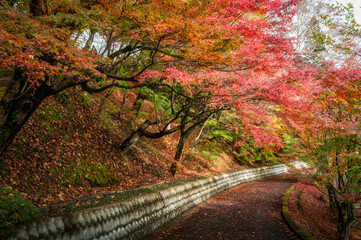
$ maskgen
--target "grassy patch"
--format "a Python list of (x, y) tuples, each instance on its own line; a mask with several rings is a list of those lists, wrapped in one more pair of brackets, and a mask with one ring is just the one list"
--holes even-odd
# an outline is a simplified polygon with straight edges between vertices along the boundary
[(41, 210), (35, 207), (32, 202), (26, 199), (19, 193), (9, 188), (0, 187), (0, 238), (2, 239), (9, 236), (14, 232), (17, 225), (22, 224), (29, 221), (41, 218), (43, 214)]
[(212, 160), (216, 161), (218, 160), (218, 156), (214, 153), (213, 152), (203, 151), (201, 150), (202, 155), (206, 158)]
[(108, 186), (115, 183), (119, 181), (111, 173), (113, 172), (107, 166), (92, 158), (84, 159), (78, 161), (74, 161), (69, 163), (62, 163), (70, 165), (65, 169), (58, 168), (54, 168), (50, 169), (51, 173), (58, 177), (59, 181), (60, 181), (62, 186), (67, 186), (71, 185), (76, 186), (83, 186), (87, 183), (94, 187), (101, 187)]
[(90, 94), (85, 92), (85, 93), (79, 95), (80, 101), (84, 107), (88, 108), (92, 106), (93, 102), (93, 96)]
[(55, 105), (51, 105), (45, 106), (46, 105), (41, 105), (37, 110), (40, 114), (41, 112), (41, 118), (43, 118), (43, 121), (62, 121), (63, 119), (62, 115), (63, 115), (64, 112)]

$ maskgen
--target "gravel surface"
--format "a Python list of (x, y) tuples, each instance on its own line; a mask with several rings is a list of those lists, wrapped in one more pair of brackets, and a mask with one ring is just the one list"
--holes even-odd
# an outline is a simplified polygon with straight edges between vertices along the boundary
[(144, 239), (185, 239), (189, 240), (196, 239), (208, 239), (206, 240), (219, 239), (262, 239), (266, 240), (279, 239), (289, 239), (294, 240), (299, 239), (287, 226), (281, 214), (281, 205), (282, 197), (285, 192), (291, 185), (297, 181), (295, 176), (288, 173), (242, 184), (221, 193), (202, 203), (166, 225), (160, 229), (147, 235)]

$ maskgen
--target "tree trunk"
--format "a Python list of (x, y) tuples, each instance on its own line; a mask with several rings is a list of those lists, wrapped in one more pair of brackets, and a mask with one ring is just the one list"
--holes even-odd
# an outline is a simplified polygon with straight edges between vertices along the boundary
[(108, 91), (102, 100), (101, 99), (100, 105), (98, 111), (99, 114), (102, 114), (104, 110), (106, 103), (108, 99), (111, 95), (113, 92), (113, 90), (112, 89), (108, 90)]
[(50, 95), (50, 90), (44, 83), (42, 86), (35, 88), (28, 83), (26, 79), (22, 76), (22, 72), (19, 69), (15, 70), (13, 78), (9, 84), (4, 96), (0, 102), (0, 156), (5, 151), (22, 127), (27, 121), (32, 114), (39, 106), (43, 99)]
[(151, 125), (157, 124), (158, 122), (157, 120), (155, 121), (146, 120), (143, 124), (134, 131), (129, 137), (125, 139), (120, 147), (122, 151), (123, 151), (127, 152), (130, 148), (136, 144), (141, 137), (143, 137), (155, 139), (171, 134), (179, 130), (181, 128), (178, 126), (173, 128), (169, 130), (163, 130), (159, 132), (154, 133), (146, 131), (147, 128)]
[(336, 210), (336, 208), (337, 208), (335, 199), (332, 193), (332, 191), (328, 186), (327, 191), (328, 189), (328, 194), (330, 206), (332, 209)]
[(47, 1), (41, 0), (31, 0), (29, 3), (30, 12), (33, 16), (38, 17), (36, 16), (41, 16), (45, 14), (47, 10)]
[(352, 222), (354, 220), (353, 209), (353, 205), (351, 201), (346, 200), (341, 197), (339, 192), (337, 190), (333, 185), (329, 185), (327, 188), (329, 193), (332, 197), (334, 201), (337, 208), (338, 216), (338, 222), (337, 231), (339, 235), (339, 240), (348, 240), (350, 235), (350, 231)]
[(186, 164), (191, 158), (194, 154), (197, 149), (198, 145), (199, 144), (195, 144), (192, 148), (191, 151), (189, 151), (187, 155), (186, 154), (186, 158), (185, 156), (182, 162), (182, 165), (186, 165)]
[(120, 119), (122, 115), (123, 110), (125, 105), (125, 102), (127, 94), (127, 90), (125, 90), (122, 100), (122, 101), (119, 112), (118, 117)]
[(353, 207), (352, 203), (347, 201), (348, 202), (343, 201), (338, 208), (338, 226), (339, 240), (348, 240), (350, 236), (351, 225), (354, 218), (353, 213)]
[[(206, 124), (213, 115), (213, 113), (203, 124), (201, 129), (194, 142), (193, 146), (191, 150), (184, 158), (182, 162), (183, 165), (185, 165), (193, 155), (195, 152), (197, 148), (199, 143), (202, 141)], [(212, 131), (211, 129), (210, 131)]]
[(143, 102), (146, 98), (147, 97), (144, 93), (143, 95), (143, 91), (144, 90), (140, 89), (136, 99), (135, 99), (132, 109), (135, 113), (135, 120), (134, 120), (135, 122), (138, 118), (141, 107)]
[[(179, 141), (177, 145), (176, 153), (175, 154), (174, 159), (176, 162), (180, 162), (181, 157), (184, 146), (186, 140), (191, 134), (195, 129), (195, 127), (198, 125), (194, 125), (186, 130), (181, 130), (181, 135)], [(170, 172), (174, 177), (178, 169), (176, 163), (173, 163), (170, 168)]]
[(185, 142), (187, 139), (193, 132), (196, 128), (197, 125), (193, 125), (193, 126), (184, 131), (181, 131), (181, 135), (178, 143), (177, 148), (174, 159), (175, 161), (180, 162), (180, 160), (184, 146)]
[(96, 31), (94, 30), (90, 30), (89, 38), (88, 39), (84, 47), (84, 49), (90, 49), (92, 44), (93, 43)]
[(185, 165), (193, 155), (197, 149), (198, 145), (201, 141), (202, 139), (201, 137), (203, 133), (204, 128), (202, 127), (201, 131), (200, 132), (195, 140), (192, 148), (189, 152), (184, 158), (182, 161), (182, 165)]
[(103, 56), (104, 58), (105, 54), (108, 54), (105, 56), (109, 56), (110, 55), (111, 47), (113, 43), (113, 37), (112, 39), (113, 31), (114, 30), (111, 30), (107, 37), (106, 44), (105, 48), (104, 49), (100, 55), (101, 56)]
[(179, 162), (181, 157), (185, 142), (187, 138), (186, 134), (181, 134), (179, 141), (177, 145), (176, 153), (175, 154), (174, 159), (175, 161)]
[(132, 133), (129, 137), (124, 140), (120, 147), (121, 150), (125, 153), (132, 147), (136, 144), (143, 135), (142, 132), (151, 125), (150, 121), (145, 121), (139, 128)]
[(177, 167), (176, 163), (172, 163), (170, 167), (170, 171), (173, 177), (174, 177), (177, 171)]

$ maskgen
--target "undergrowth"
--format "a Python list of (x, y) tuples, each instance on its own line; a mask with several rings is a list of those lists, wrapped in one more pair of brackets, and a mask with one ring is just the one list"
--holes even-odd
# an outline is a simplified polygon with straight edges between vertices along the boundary
[(63, 169), (59, 168), (51, 168), (50, 171), (52, 173), (58, 178), (63, 186), (68, 186), (69, 184), (73, 186), (83, 186), (86, 182), (95, 187), (101, 187), (111, 185), (120, 181), (111, 174), (114, 170), (101, 163), (101, 161), (91, 158), (81, 159), (81, 160), (64, 163), (62, 164), (69, 164), (69, 166)]

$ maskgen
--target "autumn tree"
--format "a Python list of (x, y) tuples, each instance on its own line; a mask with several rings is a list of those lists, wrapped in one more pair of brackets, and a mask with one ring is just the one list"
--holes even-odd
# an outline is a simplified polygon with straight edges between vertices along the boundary
[[(296, 1), (247, 1), (243, 0), (210, 2), (206, 1), (108, 1), (30, 1), (28, 6), (21, 2), (14, 4), (10, 1), (1, 3), (0, 69), (9, 69), (12, 73), (12, 78), (0, 103), (0, 153), (4, 151), (27, 120), (45, 98), (77, 85), (91, 93), (101, 92), (114, 87), (132, 89), (146, 86), (152, 75), (164, 75), (163, 85), (173, 86), (169, 79), (177, 78), (178, 83), (182, 85), (193, 84), (210, 88), (209, 82), (223, 81), (212, 77), (192, 77), (200, 72), (207, 73), (207, 69), (221, 73), (230, 72), (243, 72), (251, 69), (255, 80), (258, 72), (267, 72), (270, 76), (288, 64), (288, 57), (291, 53), (291, 46), (286, 34), (285, 23), (290, 20)], [(234, 88), (236, 80), (231, 80), (231, 85), (223, 84), (223, 90)], [(106, 39), (97, 45), (93, 42), (96, 37)]]
[(339, 68), (332, 68), (330, 65), (327, 70), (319, 70), (314, 76), (313, 81), (318, 83), (313, 86), (314, 90), (312, 92), (313, 96), (307, 112), (305, 110), (301, 115), (304, 122), (296, 122), (290, 123), (294, 129), (298, 129), (297, 134), (300, 137), (302, 146), (306, 151), (307, 161), (311, 161), (317, 168), (317, 172), (315, 176), (316, 183), (327, 188), (331, 204), (333, 203), (337, 210), (338, 214), (338, 227), (339, 239), (349, 239), (351, 224), (354, 219), (353, 210), (353, 204), (359, 200), (361, 196), (360, 180), (361, 176), (359, 171), (361, 165), (359, 152), (361, 144), (359, 119), (360, 115), (360, 85), (361, 73), (360, 69), (351, 69), (347, 67)]

